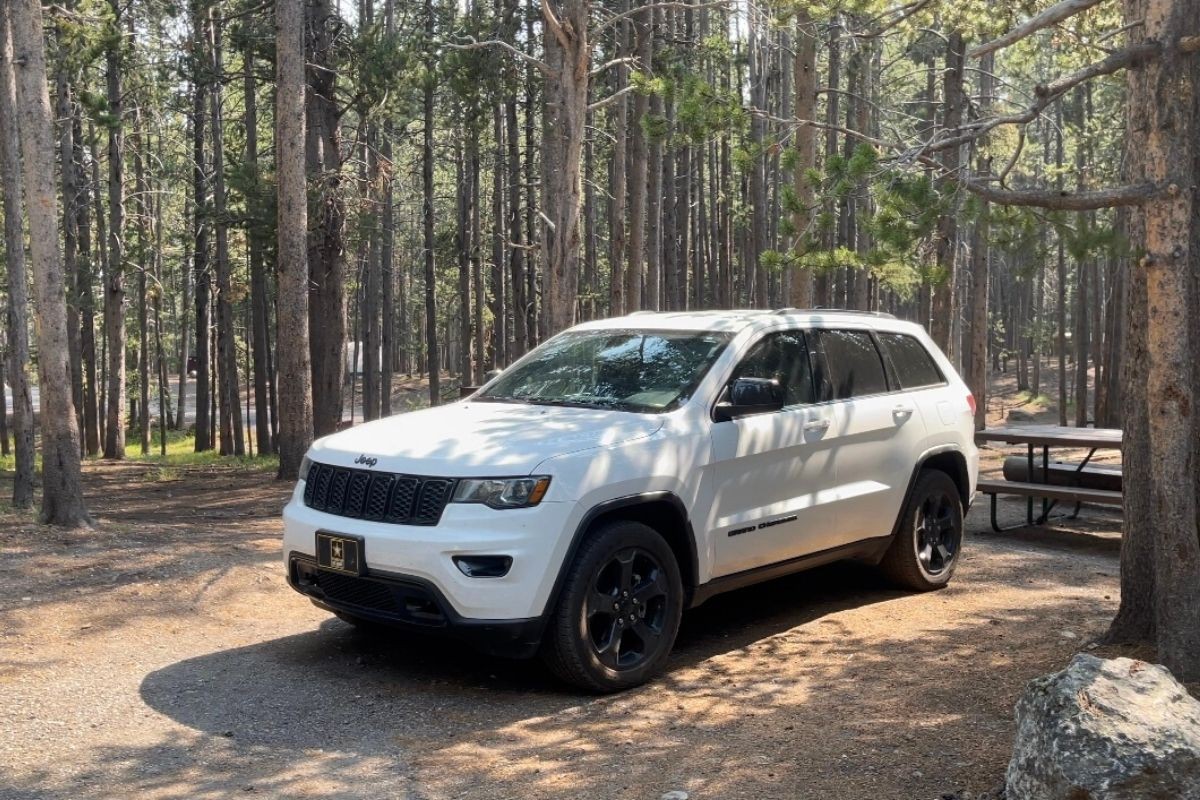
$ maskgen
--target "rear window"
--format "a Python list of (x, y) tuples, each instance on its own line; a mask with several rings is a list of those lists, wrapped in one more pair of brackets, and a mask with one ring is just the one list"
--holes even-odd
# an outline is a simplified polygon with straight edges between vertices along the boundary
[(865, 331), (831, 330), (814, 331), (819, 342), (818, 371), (831, 399), (845, 399), (867, 395), (887, 393), (888, 387), (883, 364), (879, 353), (869, 333)]
[(902, 389), (913, 389), (944, 384), (945, 380), (933, 359), (924, 346), (914, 337), (908, 335), (891, 333), (877, 333), (878, 338), (885, 352), (891, 361)]

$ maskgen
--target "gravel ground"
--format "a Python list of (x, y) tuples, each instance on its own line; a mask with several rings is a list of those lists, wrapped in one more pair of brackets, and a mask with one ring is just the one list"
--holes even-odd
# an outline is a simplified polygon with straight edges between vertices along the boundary
[[(172, 482), (144, 464), (87, 466), (88, 499), (102, 523), (96, 531), (64, 534), (9, 513), (0, 520), (0, 798), (211, 798), (235, 796), (330, 798), (657, 798), (678, 789), (693, 798), (968, 798), (997, 788), (1007, 762), (1015, 697), (1029, 679), (1059, 668), (1103, 632), (1116, 607), (1120, 517), (1096, 510), (1071, 528), (991, 534), (984, 501), (972, 511), (963, 563), (950, 589), (920, 596), (891, 590), (866, 567), (837, 565), (714, 599), (688, 615), (668, 672), (648, 686), (614, 697), (581, 696), (558, 684), (536, 663), (482, 658), (453, 645), (402, 635), (380, 639), (358, 633), (286, 588), (279, 560), (279, 510), (288, 491), (261, 473), (191, 470)], [(1024, 505), (1006, 501), (1005, 514), (1020, 513)]]

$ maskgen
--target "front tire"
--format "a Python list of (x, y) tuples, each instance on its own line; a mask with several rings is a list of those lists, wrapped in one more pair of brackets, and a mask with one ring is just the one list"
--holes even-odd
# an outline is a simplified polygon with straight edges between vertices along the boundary
[(963, 508), (956, 483), (945, 473), (938, 470), (922, 470), (906, 501), (898, 532), (880, 564), (880, 568), (889, 579), (902, 587), (917, 591), (938, 590), (948, 584), (958, 563), (963, 536)]
[(683, 591), (679, 565), (670, 547), (659, 533), (643, 523), (625, 520), (606, 523), (587, 538), (570, 567), (556, 608), (552, 615), (542, 651), (543, 658), (552, 671), (567, 682), (590, 692), (614, 692), (642, 684), (663, 669), (678, 632), (683, 603)]

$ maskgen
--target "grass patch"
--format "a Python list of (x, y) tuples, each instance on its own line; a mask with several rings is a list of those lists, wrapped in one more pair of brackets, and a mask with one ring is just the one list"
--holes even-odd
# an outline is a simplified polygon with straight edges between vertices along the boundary
[(1036, 406), (1042, 409), (1049, 407), (1054, 402), (1048, 395), (1042, 394), (1033, 395), (1029, 390), (1024, 390), (1017, 393), (1014, 398), (1016, 403), (1020, 405)]
[[(141, 454), (139, 442), (127, 438), (125, 455), (128, 462), (155, 464), (155, 469), (146, 474), (147, 479), (154, 481), (170, 481), (180, 479), (182, 470), (190, 468), (238, 468), (259, 471), (274, 471), (278, 469), (278, 456), (273, 454), (246, 456), (221, 456), (216, 449), (195, 453), (195, 437), (191, 432), (168, 431), (166, 454), (161, 453), (157, 429), (151, 443), (151, 452), (146, 455)], [(0, 471), (15, 471), (15, 455), (10, 451), (9, 455), (0, 457)], [(36, 453), (35, 470), (40, 475), (42, 462), (40, 446)], [(98, 456), (86, 458), (84, 463), (101, 463), (102, 459)]]
[(195, 437), (191, 432), (168, 431), (165, 456), (161, 453), (158, 435), (156, 430), (151, 443), (151, 453), (142, 456), (138, 444), (129, 445), (127, 441), (126, 457), (131, 460), (154, 463), (158, 466), (158, 478), (147, 476), (153, 480), (176, 480), (180, 470), (186, 468), (219, 467), (237, 467), (265, 471), (278, 469), (278, 456), (273, 454), (246, 456), (222, 456), (216, 449), (195, 452)]

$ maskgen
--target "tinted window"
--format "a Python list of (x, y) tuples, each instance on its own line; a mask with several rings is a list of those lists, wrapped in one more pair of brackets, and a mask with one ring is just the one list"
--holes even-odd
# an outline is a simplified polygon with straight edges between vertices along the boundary
[(888, 392), (888, 387), (881, 358), (869, 333), (862, 331), (821, 330), (817, 332), (820, 344), (818, 366), (821, 380), (827, 384), (830, 399), (841, 399)]
[(769, 335), (755, 345), (735, 370), (733, 378), (745, 377), (762, 378), (777, 380), (784, 392), (784, 402), (786, 406), (812, 403), (815, 399), (810, 362), (803, 334), (797, 330)]
[(909, 389), (943, 384), (945, 380), (929, 353), (915, 337), (901, 334), (879, 333), (878, 337), (883, 348), (890, 358), (902, 388)]

